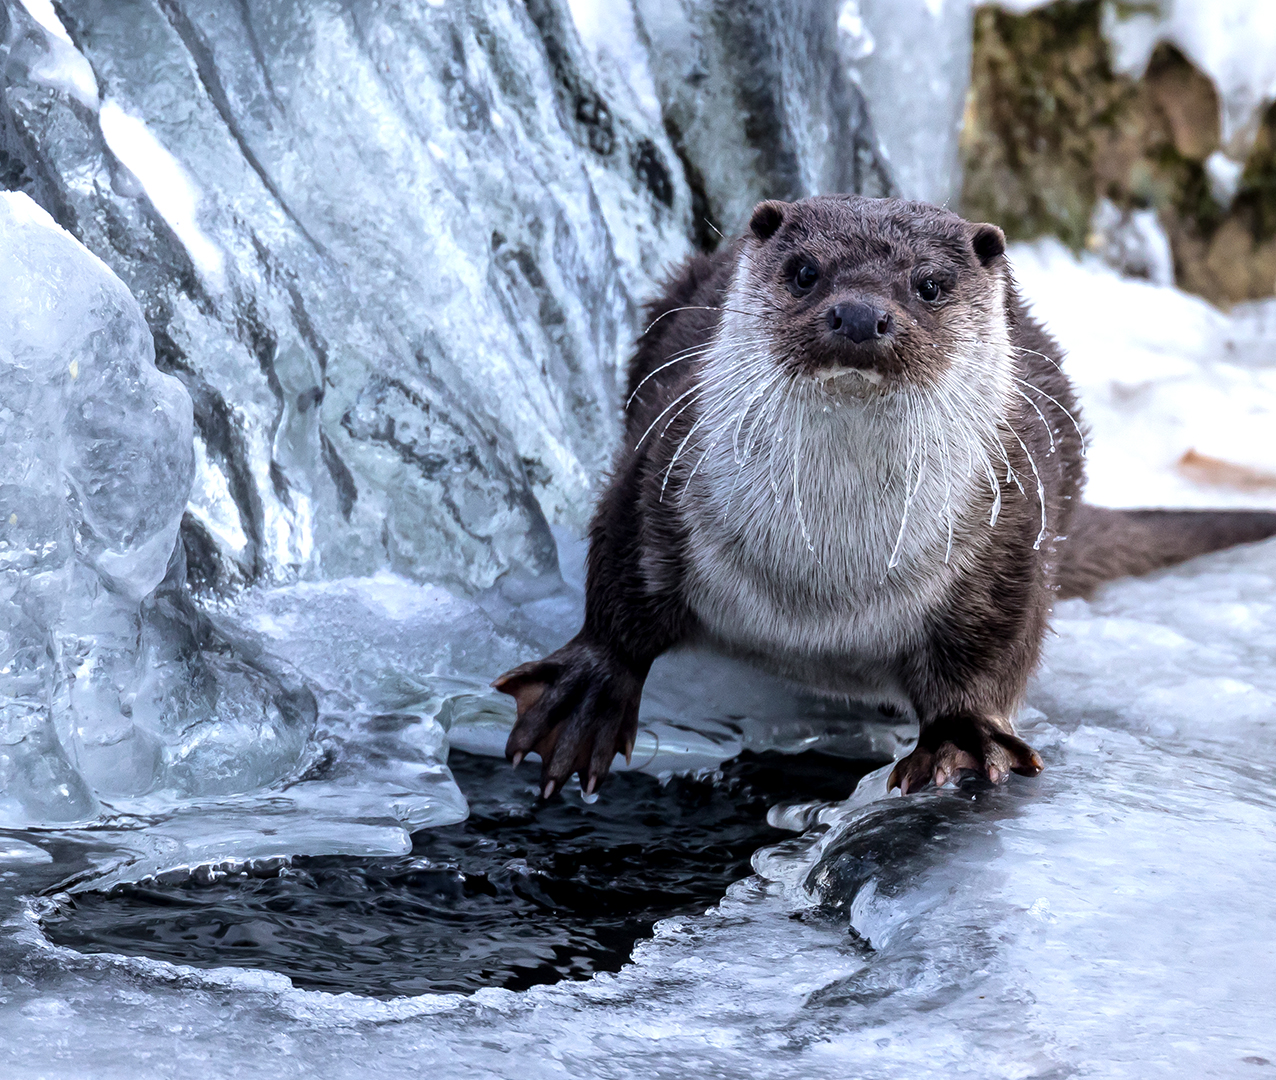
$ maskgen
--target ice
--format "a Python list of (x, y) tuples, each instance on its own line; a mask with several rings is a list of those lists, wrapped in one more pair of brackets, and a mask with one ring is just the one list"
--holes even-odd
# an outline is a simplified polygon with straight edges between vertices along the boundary
[(140, 182), (152, 204), (172, 229), (205, 279), (220, 289), (225, 285), (225, 258), (221, 249), (205, 235), (198, 224), (199, 194), (187, 172), (148, 129), (144, 121), (128, 114), (116, 101), (105, 101), (99, 111), (99, 122), (106, 144), (115, 156)]
[[(188, 847), (218, 836), (223, 850), (237, 847), (217, 820), (218, 800), (241, 795), (253, 798), (298, 773), (314, 753), (315, 698), (278, 661), (212, 625), (190, 600), (179, 530), (194, 477), (191, 400), (179, 381), (155, 368), (151, 336), (139, 306), (120, 280), (23, 193), (0, 193), (0, 387), (4, 453), (0, 468), (3, 633), (0, 675), (0, 820), (13, 827), (176, 812)], [(459, 799), (434, 746), (431, 762), (445, 803)], [(372, 816), (370, 795), (361, 808), (342, 807), (346, 817)], [(292, 801), (317, 799), (315, 788), (301, 784)], [(397, 823), (401, 842), (403, 824), (424, 817), (407, 811)], [(394, 818), (392, 803), (382, 798), (378, 814)], [(152, 849), (160, 827), (141, 846)]]
[[(490, 688), (495, 674), (554, 650), (578, 631), (584, 614), (583, 567), (586, 545), (566, 528), (556, 531), (562, 575), (507, 580), (474, 598), (436, 586), (423, 586), (390, 574), (253, 591), (242, 598), (224, 616), (240, 633), (259, 634), (264, 647), (291, 664), (319, 694), (322, 745), (330, 740), (342, 748), (333, 754), (362, 792), (391, 762), (399, 769), (414, 758), (407, 746), (422, 746), (435, 758), (449, 746), (500, 757), (515, 717), (512, 699)], [(824, 749), (859, 758), (890, 759), (911, 736), (910, 724), (806, 698), (782, 682), (738, 662), (701, 651), (688, 650), (661, 658), (652, 669), (644, 695), (632, 768), (658, 775), (712, 768), (746, 749)]]
[(882, 151), (901, 196), (946, 205), (960, 191), (960, 156), (958, 143), (970, 77), (972, 6), (967, 0), (843, 0), (838, 10), (838, 30), (843, 53), (853, 77), (865, 95)]
[(832, 191), (859, 191), (874, 195), (890, 194), (894, 184), (884, 163), (864, 97), (850, 78), (839, 45), (836, 8), (823, 0), (802, 0), (779, 6), (763, 2), (723, 3), (713, 0), (634, 0), (638, 36), (648, 44), (652, 79), (663, 108), (664, 123), (686, 168), (695, 203), (693, 226), (704, 246), (715, 246), (719, 232), (730, 236), (743, 231), (755, 202), (765, 198), (791, 199)]
[[(387, 569), (415, 579), (483, 589), (512, 567), (548, 570), (554, 554), (545, 518), (580, 526), (618, 428), (614, 403), (619, 370), (653, 276), (690, 250), (691, 196), (662, 124), (637, 102), (621, 71), (599, 72), (563, 4), (339, 6), (278, 0), (232, 10), (205, 0), (160, 5), (74, 0), (56, 6), (65, 34), (54, 34), (48, 5), (4, 4), (4, 94), (0, 117), (11, 184), (28, 191), (113, 268), (143, 303), (165, 369), (182, 379), (194, 400), (200, 465), (185, 532), (200, 556), (194, 572), (215, 586), (361, 575)], [(91, 113), (45, 72), (68, 51), (94, 71), (107, 99)]]
[(65, 93), (90, 110), (97, 110), (99, 93), (93, 69), (75, 47), (60, 20), (51, 0), (22, 0), (23, 7), (37, 26), (28, 28), (28, 40), (10, 43), (10, 50), (20, 54), (29, 50), (33, 56), (30, 68), (31, 77), (41, 84)]
[[(1264, 869), (1271, 853), (1273, 756), (1269, 731), (1276, 716), (1276, 544), (1201, 559), (1191, 567), (1109, 587), (1096, 601), (1062, 604), (1025, 725), (1049, 765), (1044, 775), (992, 792), (977, 789), (885, 798), (885, 771), (869, 777), (849, 803), (813, 812), (828, 828), (757, 855), (761, 877), (737, 886), (719, 907), (703, 917), (667, 921), (622, 972), (580, 984), (381, 1001), (295, 990), (270, 974), (184, 969), (152, 961), (84, 955), (46, 945), (26, 916), (0, 942), (4, 974), (0, 1029), (24, 1034), (6, 1046), (9, 1076), (76, 1074), (180, 1076), (196, 1065), (212, 1075), (358, 1077), (371, 1057), (384, 1069), (411, 1071), (423, 1060), (445, 1061), (449, 1076), (747, 1075), (760, 1069), (779, 1077), (1024, 1076), (1230, 1077), (1251, 1075), (1254, 1059), (1276, 1060), (1268, 1005), (1276, 988), (1271, 965), (1254, 961), (1272, 952), (1276, 912)], [(54, 866), (25, 862), (20, 887), (29, 892), (56, 878)]]

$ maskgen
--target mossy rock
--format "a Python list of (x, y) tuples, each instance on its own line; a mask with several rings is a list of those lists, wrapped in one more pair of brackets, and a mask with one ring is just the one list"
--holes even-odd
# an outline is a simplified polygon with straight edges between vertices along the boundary
[(1267, 112), (1231, 202), (1224, 207), (1212, 192), (1206, 162), (1219, 147), (1219, 103), (1213, 83), (1173, 46), (1159, 45), (1140, 80), (1113, 71), (1102, 31), (1100, 0), (1061, 0), (1023, 16), (988, 7), (976, 11), (971, 85), (962, 139), (965, 176), (961, 202), (967, 216), (997, 221), (1013, 239), (1056, 234), (1077, 251), (1092, 241), (1091, 223), (1097, 201), (1106, 197), (1122, 210), (1154, 208), (1172, 247), (1176, 280), (1184, 287), (1222, 304), (1276, 294), (1276, 106)]

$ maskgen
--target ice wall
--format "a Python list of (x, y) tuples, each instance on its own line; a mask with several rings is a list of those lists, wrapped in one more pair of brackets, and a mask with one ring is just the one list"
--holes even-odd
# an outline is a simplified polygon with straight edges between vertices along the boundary
[(857, 191), (880, 196), (894, 191), (891, 174), (884, 165), (865, 98), (853, 82), (840, 47), (836, 6), (827, 0), (805, 0), (779, 5), (760, 0), (634, 0), (638, 38), (648, 46), (651, 74), (669, 136), (684, 165), (695, 202), (694, 228), (708, 246), (715, 242), (714, 227), (731, 236), (743, 229), (754, 203), (765, 198), (793, 199), (824, 192)]
[(840, 50), (851, 76), (868, 101), (884, 157), (901, 196), (946, 205), (961, 192), (959, 142), (971, 65), (972, 3), (968, 0), (842, 0), (837, 12), (837, 31)]
[[(58, 5), (65, 35), (36, 21), (22, 4), (7, 0), (1, 18), (4, 84), (0, 128), (6, 186), (27, 190), (120, 275), (142, 304), (156, 339), (160, 366), (184, 381), (195, 404), (197, 475), (184, 531), (203, 579), (219, 582), (358, 574), (389, 568), (412, 577), (482, 588), (511, 566), (552, 567), (553, 547), (544, 517), (580, 523), (616, 432), (616, 374), (635, 330), (636, 303), (653, 274), (688, 250), (690, 196), (664, 131), (640, 110), (604, 96), (565, 9), (551, 2), (372, 6), (282, 1), (227, 8), (223, 3), (83, 0)], [(99, 103), (70, 77), (90, 66), (103, 95)]]
[(372, 6), (280, 0), (229, 8), (215, 0), (73, 0), (56, 6), (7, 0), (0, 7), (0, 183), (30, 194), (115, 271), (140, 300), (156, 341), (159, 366), (185, 383), (195, 405), (197, 475), (184, 528), (193, 579), (212, 586), (393, 571), (415, 579), (483, 589), (510, 568), (549, 569), (554, 557), (546, 520), (580, 526), (618, 430), (616, 386), (654, 278), (693, 248), (739, 226), (752, 202), (764, 196), (889, 188), (864, 105), (840, 62), (832, 6), (819, 0), (782, 13), (772, 5), (645, 1), (635, 9), (547, 0)]

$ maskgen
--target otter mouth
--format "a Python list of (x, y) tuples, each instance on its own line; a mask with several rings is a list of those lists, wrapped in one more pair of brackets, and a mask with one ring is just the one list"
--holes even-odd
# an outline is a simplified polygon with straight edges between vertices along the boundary
[(809, 377), (821, 385), (825, 390), (842, 391), (859, 396), (871, 393), (876, 389), (881, 388), (886, 378), (880, 371), (870, 369), (840, 365), (821, 367), (808, 373)]
[(821, 382), (826, 382), (844, 376), (857, 376), (874, 385), (880, 385), (885, 377), (879, 372), (861, 368), (842, 366), (837, 366), (830, 368), (825, 368), (812, 373), (814, 378)]

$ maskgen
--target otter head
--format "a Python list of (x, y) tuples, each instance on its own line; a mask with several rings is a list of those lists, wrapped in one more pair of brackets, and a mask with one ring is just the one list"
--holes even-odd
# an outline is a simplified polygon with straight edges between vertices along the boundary
[(832, 393), (877, 394), (908, 387), (927, 387), (976, 374), (971, 370), (1005, 358), (1008, 341), (1005, 304), (1004, 234), (994, 225), (968, 223), (957, 215), (928, 204), (850, 196), (824, 196), (791, 203), (768, 201), (756, 206), (743, 244), (741, 266), (731, 297), (736, 336), (764, 342), (773, 361), (823, 384)]

